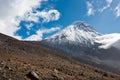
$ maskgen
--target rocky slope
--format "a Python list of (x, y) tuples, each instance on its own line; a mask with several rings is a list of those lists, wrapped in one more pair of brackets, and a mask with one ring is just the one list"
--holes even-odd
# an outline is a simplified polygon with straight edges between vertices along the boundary
[(90, 66), (76, 61), (72, 59), (66, 55), (62, 55), (62, 54), (48, 48), (41, 46), (43, 45), (38, 45), (34, 44), (31, 42), (23, 42), (10, 37), (2, 34), (0, 34), (0, 80), (119, 80), (120, 78), (117, 74), (111, 73), (104, 70), (99, 69), (95, 67)]
[[(60, 52), (66, 53), (73, 58), (78, 60), (81, 61), (88, 63), (92, 65), (94, 65), (107, 69), (114, 71), (119, 73), (120, 71), (120, 54), (120, 50), (117, 48), (111, 45), (109, 46), (111, 47), (104, 49), (106, 48), (100, 48), (100, 47), (108, 45), (103, 43), (105, 42), (109, 43), (109, 39), (110, 40), (114, 39), (110, 37), (110, 39), (106, 36), (103, 35), (99, 33), (89, 25), (87, 23), (79, 21), (76, 22), (70, 25), (61, 31), (51, 37), (48, 38), (38, 43), (41, 44), (52, 49), (56, 50)], [(120, 46), (118, 43), (117, 46)], [(119, 39), (117, 38), (113, 37), (116, 39)]]

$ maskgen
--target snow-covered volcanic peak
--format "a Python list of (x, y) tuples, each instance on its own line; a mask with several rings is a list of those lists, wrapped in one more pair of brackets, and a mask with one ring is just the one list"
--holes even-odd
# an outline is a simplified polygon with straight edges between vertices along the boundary
[(107, 49), (111, 47), (115, 47), (119, 49), (120, 49), (120, 33), (111, 33), (113, 34), (108, 34), (96, 37), (96, 42), (101, 44), (103, 44), (98, 47), (100, 48)]
[(87, 44), (86, 45), (89, 43), (90, 44), (94, 44), (94, 41), (95, 37), (102, 35), (101, 34), (97, 32), (91, 27), (86, 23), (84, 22), (78, 21), (76, 22), (75, 22), (71, 25), (70, 25), (60, 32), (56, 34), (49, 38), (47, 38), (53, 42), (58, 41), (59, 41), (59, 43), (70, 41), (77, 43)]
[(120, 35), (119, 33), (107, 34), (103, 35), (99, 33), (88, 24), (84, 22), (78, 21), (75, 22), (67, 27), (56, 34), (46, 39), (44, 43), (51, 43), (51, 45), (59, 46), (60, 45), (65, 45), (69, 46), (69, 45), (73, 46), (74, 44), (74, 46), (81, 45), (84, 47), (87, 47), (85, 46), (89, 47), (93, 45), (93, 47), (95, 43), (95, 45), (99, 44), (98, 48), (107, 49), (113, 47), (120, 49)]

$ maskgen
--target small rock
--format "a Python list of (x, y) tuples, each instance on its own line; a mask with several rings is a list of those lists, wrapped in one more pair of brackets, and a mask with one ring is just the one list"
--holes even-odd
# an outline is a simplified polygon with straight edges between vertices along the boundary
[(84, 76), (86, 74), (84, 72), (80, 72), (79, 74), (80, 76)]
[(33, 71), (32, 71), (28, 73), (27, 76), (29, 78), (32, 80), (39, 80), (39, 76), (37, 75), (38, 74)]
[(64, 80), (64, 78), (62, 77), (60, 77), (59, 80)]
[(10, 77), (8, 80), (12, 80)]
[(110, 75), (111, 78), (114, 78), (116, 76)]
[(6, 63), (7, 62), (3, 61), (0, 63), (2, 68), (4, 68), (6, 65)]
[(55, 74), (50, 75), (53, 77), (53, 80), (64, 80), (64, 78)]
[(6, 65), (5, 68), (6, 69), (12, 70), (11, 69), (10, 67)]
[(58, 75), (58, 70), (56, 69), (54, 69), (55, 74)]
[(103, 76), (108, 77), (108, 74), (106, 73), (104, 73)]
[(3, 65), (7, 63), (5, 61), (1, 61), (2, 66)]
[(10, 62), (11, 60), (12, 59), (8, 59), (6, 60)]
[(90, 79), (92, 80), (96, 80), (96, 79), (94, 76), (90, 76)]

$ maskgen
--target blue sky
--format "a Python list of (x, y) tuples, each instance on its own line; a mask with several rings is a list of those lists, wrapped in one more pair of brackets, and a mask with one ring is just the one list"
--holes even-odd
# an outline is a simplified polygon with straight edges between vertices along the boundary
[[(118, 1), (116, 0), (111, 3), (111, 7), (108, 8), (102, 12), (95, 11), (97, 12), (93, 13), (95, 14), (93, 15), (88, 16), (87, 13), (87, 7), (86, 3), (87, 1), (92, 3), (92, 1), (94, 6), (98, 5), (101, 7), (95, 8), (96, 10), (105, 7), (103, 6), (107, 6), (107, 4), (105, 0), (96, 0), (96, 2), (99, 1), (101, 1), (101, 4), (97, 4), (94, 2), (93, 1), (95, 0), (68, 0), (70, 1), (62, 0), (58, 0), (55, 2), (49, 4), (53, 4), (55, 5), (55, 9), (57, 9), (61, 14), (61, 15), (60, 19), (56, 22), (60, 25), (65, 27), (69, 25), (70, 24), (71, 24), (75, 21), (79, 20), (84, 21), (88, 23), (93, 27), (99, 32), (103, 33), (107, 33), (120, 32), (120, 17), (116, 17), (115, 13), (112, 9), (111, 11), (112, 7), (114, 9), (118, 4), (118, 2), (120, 2), (119, 0)], [(53, 23), (54, 25), (54, 22)]]
[[(14, 37), (19, 39), (32, 40), (40, 40), (44, 38), (48, 37), (63, 29), (74, 22), (80, 20), (78, 21), (83, 21), (88, 23), (89, 24), (99, 32), (103, 34), (114, 33), (120, 33), (120, 1), (118, 0), (76, 0), (34, 0), (28, 1), (30, 0), (26, 0), (26, 3), (24, 0), (20, 3), (22, 3), (22, 5), (18, 5), (16, 2), (16, 1), (20, 2), (20, 0), (13, 0), (13, 2), (10, 2), (10, 0), (6, 0), (6, 2), (3, 1), (5, 0), (1, 0), (1, 3), (4, 4), (8, 5), (7, 7), (3, 5), (0, 6), (1, 7), (0, 18), (0, 22), (1, 22), (0, 26), (3, 26), (0, 28), (0, 32)], [(11, 4), (17, 5), (17, 8), (11, 7)], [(14, 13), (14, 15), (12, 14), (4, 14), (8, 12), (11, 13), (15, 12)], [(9, 28), (7, 27), (9, 24)], [(3, 16), (4, 19), (2, 19)], [(8, 24), (8, 25), (6, 24), (7, 22)], [(6, 18), (7, 16), (7, 20)]]

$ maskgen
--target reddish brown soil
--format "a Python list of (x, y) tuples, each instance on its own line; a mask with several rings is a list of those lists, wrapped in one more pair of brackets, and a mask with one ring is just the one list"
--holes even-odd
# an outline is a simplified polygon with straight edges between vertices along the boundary
[(22, 42), (10, 37), (0, 34), (0, 80), (34, 80), (32, 79), (31, 79), (26, 76), (29, 72), (33, 71), (39, 76), (39, 80), (120, 80), (120, 78), (118, 74), (107, 72), (105, 71), (92, 66), (75, 61), (68, 59), (68, 57), (55, 51), (51, 50), (40, 45), (41, 46), (31, 44), (26, 42)]

